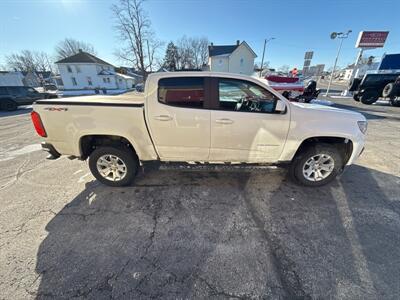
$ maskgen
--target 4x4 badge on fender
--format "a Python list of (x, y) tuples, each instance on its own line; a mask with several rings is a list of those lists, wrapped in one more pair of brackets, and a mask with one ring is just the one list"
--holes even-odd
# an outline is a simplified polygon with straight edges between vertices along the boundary
[(52, 107), (47, 107), (45, 108), (44, 109), (44, 110), (51, 111), (68, 111), (68, 108)]

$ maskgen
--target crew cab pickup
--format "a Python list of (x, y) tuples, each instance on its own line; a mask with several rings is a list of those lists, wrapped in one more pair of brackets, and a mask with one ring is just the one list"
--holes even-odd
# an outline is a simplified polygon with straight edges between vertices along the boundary
[(206, 72), (170, 72), (152, 74), (148, 76), (143, 93), (134, 92), (116, 96), (91, 96), (52, 100), (39, 100), (33, 105), (32, 120), (38, 134), (45, 139), (41, 146), (50, 153), (50, 158), (57, 158), (64, 155), (89, 161), (90, 170), (99, 181), (110, 186), (123, 186), (131, 184), (140, 167), (152, 162), (167, 163), (265, 165), (286, 164), (293, 179), (302, 185), (319, 186), (331, 181), (348, 165), (352, 164), (363, 151), (367, 122), (363, 115), (351, 111), (305, 103), (292, 103), (270, 87), (263, 80), (238, 74)]

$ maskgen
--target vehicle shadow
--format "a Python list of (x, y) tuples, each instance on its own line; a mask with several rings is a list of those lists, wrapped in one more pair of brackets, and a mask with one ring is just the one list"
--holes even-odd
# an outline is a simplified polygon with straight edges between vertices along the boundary
[(85, 190), (63, 208), (46, 226), (47, 236), (38, 249), (36, 271), (40, 276), (40, 285), (36, 295), (38, 299), (79, 297), (92, 299), (115, 298), (141, 299), (146, 298), (263, 298), (276, 299), (299, 298), (392, 298), (399, 292), (398, 277), (400, 273), (398, 248), (400, 244), (399, 229), (399, 177), (356, 166), (342, 176), (341, 180), (321, 188), (303, 188), (286, 181), (284, 171), (220, 172), (204, 172), (164, 171), (152, 172), (138, 178), (134, 186), (127, 188), (111, 188), (100, 185), (97, 181), (88, 183)]
[(29, 113), (32, 111), (32, 107), (31, 105), (29, 106), (24, 106), (18, 107), (18, 109), (14, 111), (4, 111), (0, 110), (0, 118), (3, 117), (15, 116)]

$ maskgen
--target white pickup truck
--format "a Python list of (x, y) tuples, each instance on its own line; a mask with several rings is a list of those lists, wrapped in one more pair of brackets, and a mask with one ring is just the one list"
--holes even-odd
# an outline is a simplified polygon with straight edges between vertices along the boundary
[(363, 115), (355, 112), (312, 104), (292, 103), (271, 88), (263, 80), (238, 74), (205, 72), (173, 72), (150, 74), (146, 82), (144, 93), (129, 93), (117, 96), (90, 96), (38, 101), (33, 105), (32, 120), (38, 134), (46, 140), (41, 145), (54, 159), (63, 155), (84, 160), (88, 158), (90, 170), (99, 181), (110, 186), (123, 186), (131, 184), (140, 167), (150, 162), (214, 164), (267, 165), (287, 164), (292, 178), (299, 183), (309, 186), (319, 186), (331, 181), (343, 170), (344, 166), (352, 164), (363, 151), (367, 122)]

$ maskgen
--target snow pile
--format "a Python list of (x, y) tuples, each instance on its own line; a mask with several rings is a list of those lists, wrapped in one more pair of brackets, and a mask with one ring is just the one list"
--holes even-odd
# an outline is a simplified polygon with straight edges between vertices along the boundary
[(334, 103), (332, 101), (321, 99), (314, 99), (310, 101), (310, 103), (315, 104), (330, 106), (332, 106)]

